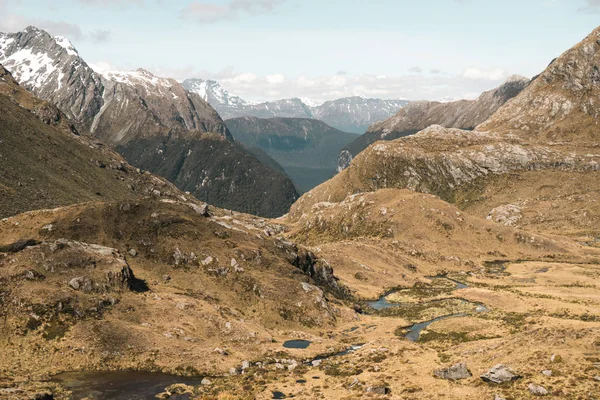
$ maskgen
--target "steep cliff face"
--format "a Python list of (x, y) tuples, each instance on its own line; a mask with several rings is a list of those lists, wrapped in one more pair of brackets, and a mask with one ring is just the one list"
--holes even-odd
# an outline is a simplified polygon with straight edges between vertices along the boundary
[(242, 143), (249, 148), (258, 148), (264, 151), (284, 167), (287, 173), (302, 191), (307, 191), (333, 176), (336, 169), (335, 159), (341, 148), (355, 138), (355, 134), (339, 131), (318, 120), (302, 118), (280, 118), (262, 119), (254, 117), (241, 117), (225, 121), (227, 126), (236, 140)]
[(368, 131), (343, 149), (338, 158), (338, 171), (347, 168), (353, 157), (354, 157), (371, 144), (379, 140), (392, 140), (411, 135), (432, 125), (440, 125), (445, 127), (471, 130), (486, 120), (503, 105), (509, 100), (518, 95), (529, 83), (528, 79), (513, 75), (506, 83), (495, 89), (483, 93), (477, 100), (471, 101), (464, 100), (446, 103), (423, 101), (412, 102), (404, 107), (394, 116), (386, 120), (377, 123), (369, 127)]
[(111, 144), (123, 145), (131, 140), (166, 135), (185, 136), (189, 130), (218, 133), (229, 139), (231, 138), (222, 120), (215, 110), (197, 95), (184, 90), (180, 84), (173, 79), (157, 77), (145, 70), (140, 69), (130, 72), (111, 72), (103, 73), (104, 89), (102, 93), (103, 106), (93, 120), (90, 129), (92, 134)]
[(553, 61), (545, 71), (535, 79), (525, 92), (503, 107), (491, 118), (476, 128), (481, 131), (495, 131), (515, 134), (534, 142), (578, 142), (591, 144), (598, 143), (600, 135), (600, 28), (596, 28), (588, 37)]
[[(600, 211), (592, 199), (599, 189), (600, 169), (600, 154), (598, 150), (598, 85), (594, 76), (599, 67), (600, 29), (552, 63), (544, 72), (516, 97), (509, 101), (485, 122), (471, 131), (432, 126), (413, 135), (388, 142), (377, 142), (358, 155), (345, 170), (333, 179), (304, 195), (292, 208), (292, 218), (299, 218), (321, 202), (340, 202), (349, 194), (378, 190), (384, 188), (406, 188), (417, 191), (435, 194), (468, 210), (476, 210), (484, 217), (495, 208), (501, 206), (501, 187), (511, 187), (513, 198), (522, 206), (531, 208), (522, 222), (533, 226), (544, 221), (555, 221), (554, 229), (568, 229), (580, 233), (590, 230), (583, 219), (565, 218), (563, 204), (578, 197), (590, 218), (596, 219)], [(546, 187), (562, 187), (550, 195), (551, 208), (535, 193), (547, 193)], [(586, 189), (580, 187), (559, 183), (564, 180), (581, 182), (591, 180)]]
[[(25, 31), (12, 34), (0, 34), (0, 60), (22, 86), (62, 110), (82, 134), (88, 133), (117, 149), (134, 165), (173, 180), (181, 189), (188, 190), (198, 197), (209, 199), (215, 205), (272, 217), (284, 214), (298, 196), (293, 184), (285, 175), (262, 164), (243, 147), (235, 145), (226, 125), (216, 111), (196, 93), (187, 92), (176, 80), (158, 77), (142, 69), (129, 72), (95, 72), (80, 56), (68, 39), (54, 36), (30, 26)], [(195, 148), (202, 158), (187, 157), (183, 175), (180, 152), (182, 146)], [(257, 192), (251, 186), (256, 182), (274, 183), (271, 187)], [(215, 135), (223, 138), (228, 143), (218, 140)], [(217, 174), (215, 165), (220, 165), (221, 169)], [(211, 134), (202, 139), (202, 132)], [(224, 153), (215, 153), (216, 147)]]
[(264, 164), (241, 146), (217, 134), (197, 132), (190, 132), (184, 137), (160, 137), (144, 138), (117, 146), (118, 151), (135, 165), (164, 177), (184, 191), (188, 191), (200, 200), (225, 208), (267, 217), (277, 217), (287, 213), (290, 207), (299, 197), (293, 183), (286, 174)]

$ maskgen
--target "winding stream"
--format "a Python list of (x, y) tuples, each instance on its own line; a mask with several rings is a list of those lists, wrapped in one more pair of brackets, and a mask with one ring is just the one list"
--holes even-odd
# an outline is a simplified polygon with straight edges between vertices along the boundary
[[(469, 315), (465, 313), (456, 313), (437, 317), (433, 319), (417, 323), (414, 324), (407, 328), (408, 332), (406, 333), (405, 338), (411, 341), (415, 342), (419, 340), (421, 332), (433, 323), (450, 318), (461, 317)], [(388, 296), (395, 293), (401, 292), (403, 289), (387, 291), (385, 294), (375, 301), (367, 302), (369, 306), (376, 310), (382, 310), (395, 307), (401, 307), (406, 304), (400, 303), (393, 303), (388, 300)], [(445, 279), (456, 284), (452, 291), (469, 288), (468, 284), (456, 280), (443, 275), (428, 277), (431, 279)], [(476, 304), (475, 312), (479, 313), (488, 311), (487, 307), (481, 304)], [(426, 304), (449, 300), (450, 299), (436, 299), (425, 302), (424, 304)], [(463, 300), (464, 303), (468, 302), (467, 300)]]

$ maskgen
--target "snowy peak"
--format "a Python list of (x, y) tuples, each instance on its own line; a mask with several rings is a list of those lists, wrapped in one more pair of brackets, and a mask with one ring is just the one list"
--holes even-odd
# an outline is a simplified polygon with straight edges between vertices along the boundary
[(364, 133), (368, 127), (375, 122), (386, 119), (395, 114), (408, 101), (402, 100), (389, 100), (373, 99), (357, 96), (330, 101), (320, 104), (307, 99), (294, 98), (263, 102), (251, 102), (244, 100), (238, 96), (233, 96), (217, 82), (213, 80), (193, 79), (186, 79), (182, 85), (186, 90), (197, 94), (212, 105), (224, 119), (230, 119), (248, 116), (263, 118), (312, 118), (320, 120), (340, 130), (357, 133)]
[(198, 94), (201, 98), (209, 102), (212, 106), (217, 108), (217, 105), (222, 106), (243, 106), (249, 103), (237, 96), (232, 95), (227, 91), (221, 87), (219, 83), (213, 80), (191, 79), (187, 79), (182, 84), (183, 87), (190, 92)]
[(0, 61), (13, 75), (18, 82), (28, 90), (43, 90), (50, 87), (61, 86), (67, 69), (71, 68), (78, 69), (82, 67), (87, 68), (74, 46), (68, 39), (58, 36), (54, 37), (42, 30), (30, 26), (21, 32), (0, 34)]

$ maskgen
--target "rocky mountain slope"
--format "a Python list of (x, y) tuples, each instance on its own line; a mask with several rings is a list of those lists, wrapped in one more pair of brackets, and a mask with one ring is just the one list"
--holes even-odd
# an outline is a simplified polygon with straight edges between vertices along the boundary
[(374, 123), (388, 118), (409, 102), (402, 100), (386, 100), (365, 98), (356, 96), (329, 101), (317, 106), (312, 106), (297, 98), (259, 103), (246, 101), (237, 96), (232, 96), (215, 81), (198, 79), (187, 79), (182, 84), (184, 88), (199, 95), (214, 107), (224, 119), (232, 119), (240, 117), (251, 116), (261, 118), (307, 118), (318, 119), (339, 130), (354, 133), (364, 133), (367, 128)]
[(446, 103), (426, 101), (418, 101), (409, 103), (393, 116), (372, 125), (365, 133), (343, 149), (338, 158), (338, 170), (346, 169), (354, 157), (371, 144), (379, 140), (392, 140), (414, 134), (432, 125), (439, 125), (449, 128), (455, 128), (471, 130), (486, 120), (508, 101), (519, 94), (530, 83), (528, 79), (518, 76), (511, 76), (506, 83), (495, 89), (483, 93), (477, 100), (471, 101), (463, 100)]
[(143, 173), (127, 164), (122, 157), (97, 140), (80, 135), (67, 117), (53, 105), (35, 97), (18, 85), (9, 72), (0, 65), (0, 140), (2, 144), (0, 158), (4, 167), (0, 171), (0, 218), (35, 209), (56, 207), (86, 201), (125, 200), (160, 193), (168, 198), (180, 192), (169, 183), (147, 173)]
[[(88, 132), (117, 149), (134, 165), (177, 181), (179, 187), (189, 191), (199, 198), (209, 199), (217, 205), (268, 216), (277, 216), (286, 212), (297, 196), (292, 183), (281, 173), (261, 164), (242, 147), (235, 145), (224, 123), (214, 109), (198, 95), (187, 91), (176, 80), (157, 77), (144, 70), (129, 72), (104, 72), (100, 74), (90, 68), (66, 38), (53, 37), (44, 31), (29, 26), (24, 32), (0, 35), (0, 60), (20, 84), (41, 98), (54, 104), (66, 114), (82, 133)], [(182, 156), (181, 150), (193, 147), (202, 158)], [(206, 167), (210, 164), (215, 148), (223, 152), (213, 155), (221, 159), (209, 171)], [(249, 190), (257, 182), (265, 182), (265, 189), (261, 191)], [(234, 199), (251, 199), (248, 202)], [(202, 131), (213, 135), (201, 135)], [(218, 136), (225, 138), (225, 143)]]
[(307, 191), (335, 175), (335, 157), (344, 146), (355, 138), (355, 134), (339, 131), (318, 120), (299, 118), (280, 118), (262, 119), (254, 117), (241, 117), (233, 119), (226, 120), (226, 124), (235, 139), (250, 148), (258, 148), (264, 151), (284, 167), (285, 171), (302, 191)]
[[(556, 59), (544, 72), (516, 97), (507, 103), (485, 122), (471, 131), (432, 126), (414, 135), (387, 142), (375, 143), (357, 156), (347, 169), (330, 181), (303, 196), (294, 207), (293, 214), (297, 216), (308, 212), (314, 204), (324, 201), (331, 202), (341, 201), (349, 194), (386, 188), (403, 188), (435, 194), (466, 209), (476, 209), (484, 216), (493, 209), (503, 206), (492, 193), (500, 194), (509, 185), (512, 189), (511, 197), (518, 202), (517, 208), (532, 208), (531, 212), (520, 222), (530, 224), (534, 230), (537, 222), (555, 226), (551, 229), (581, 235), (596, 234), (589, 222), (600, 216), (597, 204), (591, 200), (598, 191), (600, 156), (597, 150), (598, 123), (597, 116), (595, 72), (599, 65), (600, 44), (596, 43), (600, 37), (600, 29), (594, 32), (582, 42)], [(565, 209), (573, 198), (580, 198), (585, 205), (587, 218), (578, 218), (576, 214), (564, 215)], [(549, 198), (542, 198), (537, 194), (548, 193), (547, 187), (556, 187)], [(564, 179), (582, 184), (586, 182), (584, 187), (565, 183)]]

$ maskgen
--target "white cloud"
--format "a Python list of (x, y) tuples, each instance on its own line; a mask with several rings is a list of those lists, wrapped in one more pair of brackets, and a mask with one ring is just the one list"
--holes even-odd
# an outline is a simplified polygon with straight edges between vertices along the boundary
[(586, 0), (585, 6), (579, 9), (580, 12), (589, 13), (600, 13), (600, 0)]
[(270, 85), (275, 85), (283, 83), (285, 80), (285, 76), (282, 74), (274, 74), (270, 75), (266, 75), (265, 79)]
[(77, 0), (81, 3), (97, 6), (112, 6), (117, 5), (121, 6), (131, 4), (135, 4), (140, 6), (144, 6), (144, 0)]
[(463, 77), (470, 79), (479, 80), (486, 80), (495, 81), (505, 79), (509, 76), (507, 72), (501, 68), (485, 69), (471, 68), (467, 68), (463, 73)]
[[(229, 92), (250, 101), (267, 101), (288, 98), (305, 98), (317, 102), (352, 96), (359, 96), (388, 99), (430, 100), (451, 99), (474, 99), (482, 92), (498, 86), (505, 80), (504, 76), (494, 80), (501, 74), (477, 74), (477, 78), (485, 75), (487, 79), (475, 79), (459, 74), (454, 75), (440, 71), (437, 75), (422, 74), (397, 76), (368, 74), (356, 75), (339, 75), (311, 76), (304, 74), (290, 77), (283, 74), (273, 74), (261, 76), (253, 73), (238, 73), (230, 68), (217, 73), (206, 71), (197, 71), (190, 74), (189, 69), (178, 71), (152, 70), (165, 76), (172, 76), (180, 80), (192, 77), (217, 80)], [(178, 73), (178, 75), (167, 74), (167, 72)]]
[(180, 11), (180, 18), (186, 20), (195, 21), (201, 23), (213, 23), (226, 20), (236, 20), (242, 15), (258, 15), (271, 13), (275, 8), (281, 4), (285, 0), (231, 0), (227, 3), (223, 4), (218, 4), (199, 1), (193, 1)]

